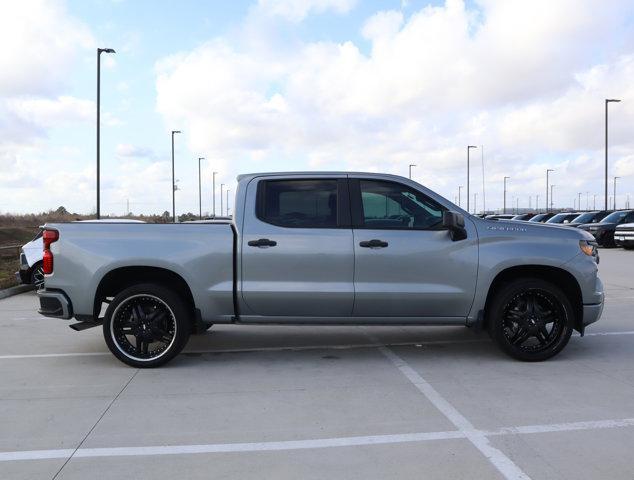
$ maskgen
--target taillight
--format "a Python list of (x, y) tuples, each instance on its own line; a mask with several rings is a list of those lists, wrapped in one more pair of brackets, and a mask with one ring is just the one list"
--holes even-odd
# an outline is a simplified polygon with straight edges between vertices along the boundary
[(43, 257), (42, 266), (44, 274), (49, 274), (53, 273), (53, 255), (50, 249), (50, 245), (59, 239), (59, 232), (55, 230), (44, 230), (42, 238), (43, 238)]

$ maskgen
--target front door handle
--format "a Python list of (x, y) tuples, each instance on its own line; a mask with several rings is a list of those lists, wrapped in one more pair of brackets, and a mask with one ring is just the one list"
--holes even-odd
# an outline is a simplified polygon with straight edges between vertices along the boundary
[(359, 243), (360, 247), (369, 248), (383, 248), (388, 247), (388, 242), (376, 239), (373, 239), (369, 241), (362, 241)]
[(264, 238), (259, 238), (261, 239), (248, 241), (248, 245), (254, 247), (272, 247), (277, 245), (277, 242), (275, 241)]

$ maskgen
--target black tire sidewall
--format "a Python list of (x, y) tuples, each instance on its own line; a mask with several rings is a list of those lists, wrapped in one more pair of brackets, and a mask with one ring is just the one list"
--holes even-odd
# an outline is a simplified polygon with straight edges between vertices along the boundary
[[(164, 365), (181, 352), (188, 340), (191, 328), (191, 316), (182, 298), (170, 289), (161, 285), (149, 283), (132, 286), (118, 293), (110, 303), (106, 311), (103, 324), (103, 335), (109, 350), (120, 360), (128, 365), (138, 368), (151, 368)], [(119, 350), (112, 337), (110, 328), (113, 313), (120, 304), (130, 297), (142, 294), (149, 294), (157, 297), (166, 303), (171, 309), (174, 314), (176, 325), (175, 340), (165, 353), (160, 358), (149, 360), (137, 360), (129, 357)]]
[[(556, 355), (567, 345), (572, 333), (575, 319), (574, 312), (570, 301), (563, 291), (555, 285), (545, 280), (533, 278), (525, 278), (512, 281), (501, 288), (494, 296), (487, 314), (487, 323), (490, 335), (497, 345), (506, 353), (512, 357), (524, 361), (541, 361), (546, 360)], [(508, 302), (517, 294), (528, 289), (540, 289), (551, 293), (561, 305), (565, 313), (565, 319), (564, 330), (557, 342), (546, 349), (538, 352), (531, 352), (523, 351), (509, 343), (504, 333), (503, 320), (503, 311)]]

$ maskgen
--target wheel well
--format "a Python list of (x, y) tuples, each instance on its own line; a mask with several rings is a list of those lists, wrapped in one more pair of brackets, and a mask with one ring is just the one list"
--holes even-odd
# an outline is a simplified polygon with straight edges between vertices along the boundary
[(187, 283), (181, 276), (170, 270), (158, 267), (130, 266), (115, 269), (107, 273), (102, 279), (96, 291), (94, 303), (94, 317), (97, 318), (100, 312), (102, 303), (107, 297), (113, 297), (123, 290), (131, 286), (142, 283), (157, 283), (165, 286), (171, 289), (181, 296), (191, 310), (193, 320), (195, 317), (195, 303), (190, 289)]
[(507, 283), (516, 279), (528, 277), (541, 279), (553, 283), (563, 290), (571, 303), (575, 314), (575, 329), (580, 331), (582, 327), (583, 311), (583, 304), (580, 286), (574, 276), (565, 270), (556, 267), (535, 265), (525, 265), (521, 266), (511, 267), (499, 273), (495, 278), (490, 286), (485, 305), (485, 312), (486, 312), (497, 290)]

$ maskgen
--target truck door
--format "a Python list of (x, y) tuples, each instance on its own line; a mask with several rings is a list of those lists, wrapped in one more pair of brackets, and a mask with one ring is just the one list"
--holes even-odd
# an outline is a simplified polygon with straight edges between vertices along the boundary
[(241, 311), (241, 316), (251, 315), (285, 317), (332, 317), (351, 316), (354, 296), (353, 283), (354, 253), (346, 175), (316, 176), (256, 177), (248, 184), (241, 240), (241, 293), (247, 311)]
[(350, 188), (355, 255), (355, 293), (354, 316), (427, 317), (431, 319), (445, 317), (466, 317), (473, 301), (477, 277), (478, 249), (475, 228), (467, 219), (468, 239), (453, 242), (447, 231), (442, 228), (442, 215), (445, 208), (423, 193), (409, 186), (397, 182), (368, 178), (350, 178)]

